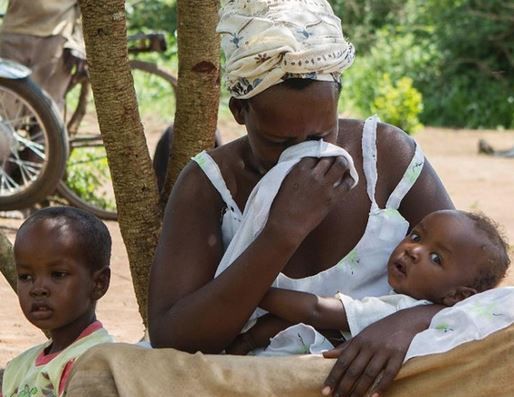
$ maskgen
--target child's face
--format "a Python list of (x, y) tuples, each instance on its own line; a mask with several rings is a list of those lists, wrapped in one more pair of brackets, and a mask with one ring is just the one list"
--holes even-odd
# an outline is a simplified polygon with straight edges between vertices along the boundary
[(394, 250), (388, 262), (388, 277), (389, 283), (396, 292), (408, 295), (418, 299), (426, 299), (436, 303), (451, 305), (456, 302), (445, 301), (453, 294), (469, 286), (478, 273), (480, 264), (486, 262), (486, 255), (482, 248), (484, 244), (481, 240), (481, 235), (476, 231), (472, 221), (464, 215), (454, 211), (439, 211), (426, 216)]
[(78, 333), (94, 319), (95, 305), (95, 294), (98, 290), (93, 273), (83, 261), (83, 253), (76, 241), (76, 234), (71, 227), (61, 220), (57, 219), (44, 219), (21, 229), (17, 236), (14, 248), (14, 253), (18, 277), (17, 286), (18, 297), (23, 313), (30, 322), (38, 328), (51, 331), (52, 337), (57, 333)]

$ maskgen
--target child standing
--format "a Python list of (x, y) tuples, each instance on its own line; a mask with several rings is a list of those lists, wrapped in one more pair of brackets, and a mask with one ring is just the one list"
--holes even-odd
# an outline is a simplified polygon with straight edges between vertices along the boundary
[[(388, 279), (393, 293), (382, 297), (368, 297), (360, 300), (341, 294), (331, 297), (322, 297), (308, 293), (277, 288), (271, 288), (259, 305), (274, 316), (266, 315), (249, 330), (238, 337), (226, 351), (232, 354), (246, 354), (252, 350), (268, 346), (270, 339), (283, 329), (293, 324), (303, 323), (319, 329), (342, 331), (345, 336), (354, 336), (369, 325), (399, 310), (419, 305), (434, 303), (449, 307), (472, 295), (495, 287), (504, 276), (510, 263), (505, 242), (493, 222), (484, 216), (455, 210), (443, 210), (429, 214), (403, 239), (393, 251), (387, 263)], [(306, 345), (299, 328), (291, 328), (278, 335), (267, 350), (258, 354), (294, 354), (295, 344), (284, 350), (284, 340), (299, 339), (297, 345), (307, 348), (306, 354), (313, 348)], [(326, 342), (321, 338), (319, 344)]]
[(47, 331), (50, 338), (47, 342), (29, 349), (8, 363), (4, 373), (2, 391), (3, 397), (26, 396), (61, 396), (74, 361), (91, 346), (114, 341), (96, 318), (95, 311), (96, 302), (107, 292), (110, 279), (111, 236), (105, 225), (93, 215), (79, 209), (68, 207), (44, 208), (30, 216), (21, 226), (17, 233), (14, 245), (14, 254), (18, 278), (17, 293), (23, 313), (31, 323), (42, 330)]

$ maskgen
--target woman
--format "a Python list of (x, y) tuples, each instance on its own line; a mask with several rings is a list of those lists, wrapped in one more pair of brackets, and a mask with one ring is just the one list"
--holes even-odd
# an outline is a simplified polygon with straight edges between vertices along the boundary
[[(184, 169), (168, 201), (162, 232), (151, 273), (149, 305), (149, 327), (152, 344), (157, 347), (171, 347), (187, 351), (221, 353), (242, 330), (270, 286), (278, 279), (283, 287), (327, 295), (337, 292), (336, 288), (353, 296), (378, 295), (387, 292), (385, 260), (394, 246), (402, 239), (409, 226), (416, 224), (429, 212), (454, 207), (441, 182), (412, 139), (397, 128), (370, 120), (366, 122), (338, 119), (337, 107), (340, 88), (339, 74), (353, 62), (353, 47), (343, 38), (339, 20), (325, 1), (259, 1), (229, 1), (222, 10), (219, 28), (226, 57), (226, 81), (231, 94), (230, 107), (235, 120), (246, 128), (247, 136), (199, 156)], [(384, 374), (374, 390), (381, 391), (390, 383), (400, 367), (409, 343), (415, 334), (428, 326), (431, 318), (440, 308), (434, 305), (401, 311), (367, 328), (344, 349), (335, 350), (326, 355), (339, 358), (327, 381), (326, 393), (362, 396), (384, 369)], [(265, 226), (257, 237), (228, 268), (215, 277), (222, 256), (235, 232), (252, 189), (276, 163), (284, 150), (301, 142), (320, 139), (345, 149), (353, 159), (360, 183), (350, 190), (355, 180), (350, 175), (350, 163), (346, 157), (304, 158), (289, 173), (274, 200)]]

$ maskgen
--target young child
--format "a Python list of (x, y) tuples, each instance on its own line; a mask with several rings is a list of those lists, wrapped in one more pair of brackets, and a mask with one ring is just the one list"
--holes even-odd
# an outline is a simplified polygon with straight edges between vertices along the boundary
[[(472, 295), (495, 287), (504, 276), (510, 263), (507, 246), (493, 222), (484, 216), (455, 210), (444, 210), (429, 214), (407, 235), (393, 251), (387, 264), (389, 283), (393, 290), (391, 295), (380, 297), (369, 297), (359, 300), (340, 294), (335, 297), (321, 297), (309, 293), (273, 288), (264, 296), (260, 306), (274, 316), (267, 315), (249, 330), (238, 337), (226, 351), (232, 354), (245, 354), (257, 348), (266, 347), (277, 332), (292, 324), (304, 323), (318, 329), (347, 331), (352, 337), (369, 325), (399, 310), (418, 305), (434, 303), (446, 306), (450, 306)], [(277, 336), (274, 345), (280, 347), (279, 338), (282, 334)]]
[(62, 394), (75, 359), (93, 345), (112, 342), (112, 338), (96, 319), (95, 310), (96, 303), (107, 291), (110, 279), (111, 236), (105, 225), (93, 215), (79, 209), (68, 207), (53, 207), (40, 210), (29, 217), (18, 230), (14, 245), (14, 254), (18, 278), (17, 293), (23, 313), (33, 325), (47, 332), (50, 338), (47, 342), (29, 349), (8, 363), (3, 376), (2, 397), (25, 396), (58, 396)]

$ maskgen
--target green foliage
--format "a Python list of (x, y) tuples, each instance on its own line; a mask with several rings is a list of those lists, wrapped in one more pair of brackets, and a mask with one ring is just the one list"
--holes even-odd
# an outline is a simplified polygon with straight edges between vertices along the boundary
[(425, 11), (420, 17), (433, 26), (434, 37), (440, 55), (439, 74), (421, 87), (426, 97), (424, 119), (434, 125), (468, 126), (473, 128), (488, 127), (514, 127), (514, 7), (511, 3), (501, 0), (464, 0), (452, 1), (450, 7), (443, 0), (431, 0), (426, 3)]
[(359, 52), (363, 53), (368, 51), (373, 46), (376, 37), (374, 33), (386, 26), (398, 26), (408, 15), (405, 11), (405, 0), (328, 0), (335, 12), (342, 20), (345, 36), (348, 36)]
[(412, 134), (421, 129), (423, 125), (419, 122), (418, 115), (423, 110), (422, 95), (412, 85), (412, 79), (407, 77), (402, 77), (393, 84), (388, 74), (384, 74), (381, 81), (378, 86), (377, 94), (371, 106), (372, 112), (377, 114), (384, 121), (399, 127), (409, 134)]
[[(400, 35), (385, 28), (375, 34), (375, 44), (366, 55), (357, 57), (354, 65), (343, 75), (344, 81), (341, 99), (341, 106), (343, 110), (350, 108), (357, 112), (362, 118), (376, 112), (386, 121), (396, 125), (412, 133), (420, 127), (419, 115), (423, 107), (421, 94), (414, 86), (414, 80), (422, 81), (427, 80), (434, 71), (434, 61), (437, 57), (432, 46), (428, 45), (424, 47), (415, 44), (416, 36), (412, 33)], [(394, 97), (395, 101), (387, 104), (382, 101), (389, 96)], [(395, 110), (393, 106), (399, 106)]]
[(111, 179), (104, 147), (90, 147), (74, 150), (70, 154), (66, 171), (67, 186), (85, 201), (95, 206), (111, 210), (115, 210), (116, 206), (112, 195), (104, 194), (103, 187), (110, 186)]
[(173, 34), (176, 30), (177, 26), (176, 9), (176, 0), (130, 0), (126, 2), (126, 9), (128, 16), (128, 26), (129, 32), (154, 31), (160, 31), (169, 32)]
[(346, 72), (342, 101), (347, 108), (352, 106), (364, 116), (372, 110), (385, 74), (390, 75), (392, 90), (403, 77), (411, 77), (413, 86), (422, 93), (424, 102), (421, 120), (426, 124), (462, 127), (514, 128), (514, 7), (511, 2), (500, 0), (407, 0), (403, 2), (379, 0), (333, 0), (334, 8), (342, 18), (345, 33), (356, 46), (357, 58), (355, 65)]
[(176, 32), (177, 26), (177, 17), (176, 0), (128, 0), (126, 4), (128, 31), (129, 35), (140, 33), (145, 33), (160, 32), (165, 34), (167, 45), (167, 50), (162, 54), (148, 54), (138, 55), (138, 58), (144, 59), (150, 61), (155, 61), (163, 63), (167, 63), (176, 58), (177, 52)]

